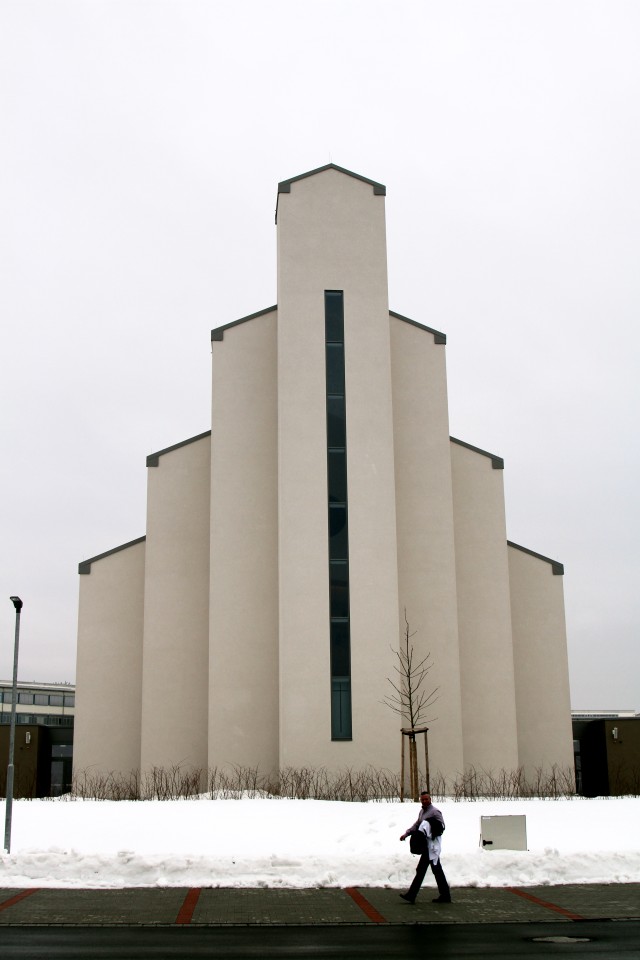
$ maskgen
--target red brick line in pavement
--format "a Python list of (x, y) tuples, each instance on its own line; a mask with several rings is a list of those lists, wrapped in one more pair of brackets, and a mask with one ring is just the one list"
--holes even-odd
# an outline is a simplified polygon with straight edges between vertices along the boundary
[(344, 890), (372, 922), (377, 923), (386, 923), (387, 921), (359, 891), (354, 887), (349, 887)]
[(543, 900), (531, 894), (517, 888), (507, 886), (506, 890), (531, 902), (560, 914), (571, 920), (577, 921), (584, 920), (585, 918), (566, 909), (557, 905)]
[(178, 913), (175, 923), (178, 924), (189, 924), (192, 919), (194, 911), (201, 893), (201, 888), (190, 888)]
[(37, 892), (40, 888), (30, 888), (0, 903), (0, 911), (7, 909), (27, 897)]

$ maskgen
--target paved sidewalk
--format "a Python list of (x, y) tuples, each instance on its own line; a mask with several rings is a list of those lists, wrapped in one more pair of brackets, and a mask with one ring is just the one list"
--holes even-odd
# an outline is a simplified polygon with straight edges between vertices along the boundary
[(415, 906), (400, 900), (399, 890), (384, 888), (269, 889), (265, 888), (132, 888), (122, 889), (0, 888), (0, 926), (22, 926), (53, 925), (90, 926), (164, 925), (169, 926), (297, 925), (448, 924), (547, 921), (552, 920), (568, 923), (591, 919), (640, 919), (640, 888), (639, 884), (571, 885), (517, 888), (459, 888), (452, 891), (454, 902), (448, 905), (433, 904), (431, 899), (438, 891), (425, 886)]

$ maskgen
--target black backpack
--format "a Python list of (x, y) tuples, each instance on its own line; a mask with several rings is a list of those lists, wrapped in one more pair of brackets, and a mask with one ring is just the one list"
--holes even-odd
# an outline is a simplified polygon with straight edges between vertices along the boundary
[(436, 816), (432, 816), (427, 818), (431, 828), (431, 834), (433, 839), (435, 839), (443, 834), (445, 827), (444, 823)]

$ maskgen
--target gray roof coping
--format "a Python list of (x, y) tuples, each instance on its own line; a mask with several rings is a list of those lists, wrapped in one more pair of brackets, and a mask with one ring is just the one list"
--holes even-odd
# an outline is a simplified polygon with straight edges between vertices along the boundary
[(504, 470), (504, 462), (503, 458), (451, 436), (449, 437), (451, 442), (466, 448), (486, 457), (491, 459), (493, 469)]
[(78, 568), (78, 573), (81, 575), (86, 575), (91, 573), (91, 566), (93, 563), (145, 541), (147, 536), (143, 536), (115, 547), (105, 552), (95, 556), (87, 560), (80, 562)]
[[(211, 330), (211, 342), (218, 342), (223, 340), (225, 331), (236, 326), (271, 313), (277, 311), (277, 304), (273, 305), (228, 323), (215, 328)], [(433, 335), (435, 344), (446, 344), (446, 334), (445, 334), (417, 321), (390, 310), (389, 314), (395, 318), (407, 323), (415, 326)]]
[(526, 553), (549, 564), (551, 563), (553, 575), (564, 576), (564, 568), (563, 564), (525, 547), (508, 540), (507, 541), (507, 545), (519, 551)]
[(446, 344), (446, 334), (436, 330), (394, 311), (390, 310), (389, 314), (395, 318), (407, 323), (415, 326), (433, 335), (435, 344)]
[(211, 330), (211, 341), (222, 341), (224, 337), (224, 331), (229, 329), (238, 325), (262, 316), (267, 315), (277, 310), (277, 304), (261, 310)]
[[(306, 172), (278, 183), (278, 198), (281, 193), (290, 193), (291, 184), (295, 182), (315, 175), (328, 170), (332, 169), (359, 180), (372, 186), (374, 195), (386, 196), (386, 186), (378, 182), (364, 176), (332, 163), (330, 163)], [(277, 201), (275, 215), (275, 221), (277, 224), (278, 205)]]
[(159, 458), (163, 455), (200, 440), (211, 435), (211, 429), (200, 434), (184, 440), (147, 456), (146, 461), (146, 467), (159, 467)]

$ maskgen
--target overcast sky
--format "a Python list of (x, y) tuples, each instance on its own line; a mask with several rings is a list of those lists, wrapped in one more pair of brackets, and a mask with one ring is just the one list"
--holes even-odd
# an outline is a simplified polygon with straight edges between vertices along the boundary
[(640, 3), (615, 0), (418, 0), (207, 0), (0, 1), (0, 256), (1, 366), (0, 583), (0, 679), (11, 678), (14, 614), (9, 594), (24, 598), (19, 677), (23, 680), (74, 680), (79, 562), (145, 533), (146, 455), (210, 428), (210, 329), (276, 303), (274, 208), (278, 181), (332, 162), (386, 184), (391, 309), (446, 332), (451, 435), (504, 457), (508, 538), (563, 563), (573, 707), (640, 708), (639, 470), (640, 140)]

